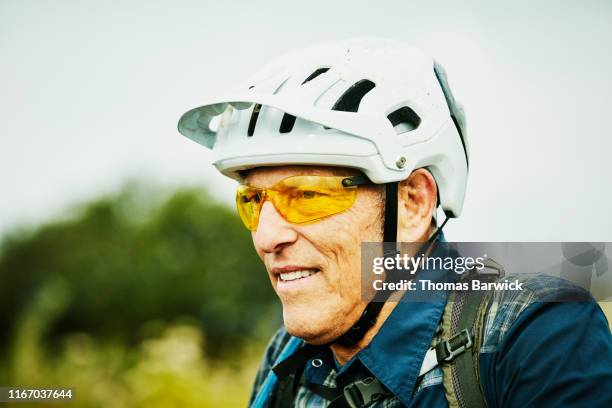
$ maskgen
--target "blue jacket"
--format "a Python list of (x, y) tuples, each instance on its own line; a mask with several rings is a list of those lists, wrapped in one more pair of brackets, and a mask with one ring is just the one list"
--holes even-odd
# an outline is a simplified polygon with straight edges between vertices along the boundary
[[(524, 290), (517, 294), (498, 292), (487, 309), (484, 327), (484, 337), (480, 353), (481, 384), (488, 407), (612, 407), (612, 337), (608, 323), (598, 304), (585, 292), (567, 281), (544, 275), (526, 277)], [(338, 366), (329, 350), (313, 358), (305, 367), (304, 376), (306, 381), (328, 387), (343, 387), (357, 379), (374, 375), (393, 394), (375, 403), (372, 407), (448, 407), (444, 391), (442, 370), (437, 368), (419, 378), (419, 370), (425, 353), (433, 342), (446, 302), (445, 298), (439, 301), (423, 302), (399, 302), (370, 344), (342, 367)], [(282, 327), (270, 342), (255, 382), (251, 402), (259, 390), (270, 369), (291, 337)], [(295, 397), (295, 407), (325, 407), (328, 401), (305, 386), (300, 386)], [(560, 292), (590, 300), (578, 302), (551, 302), (551, 296)]]

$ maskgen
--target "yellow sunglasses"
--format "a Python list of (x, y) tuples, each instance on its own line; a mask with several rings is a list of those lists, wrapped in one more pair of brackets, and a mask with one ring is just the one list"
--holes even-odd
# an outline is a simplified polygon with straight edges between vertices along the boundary
[(355, 201), (357, 193), (357, 185), (373, 184), (366, 176), (327, 176), (305, 175), (285, 178), (270, 188), (261, 188), (245, 185), (240, 185), (237, 190), (236, 197), (237, 209), (244, 224), (250, 231), (255, 231), (258, 225), (261, 209), (265, 200), (270, 200), (282, 217), (289, 222), (299, 224), (313, 222), (346, 210), (352, 206)]

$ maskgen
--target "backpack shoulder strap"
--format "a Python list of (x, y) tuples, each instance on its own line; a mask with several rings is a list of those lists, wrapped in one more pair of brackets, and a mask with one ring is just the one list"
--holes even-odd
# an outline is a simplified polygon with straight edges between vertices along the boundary
[[(480, 381), (479, 363), (480, 349), (483, 338), (484, 317), (492, 295), (491, 291), (471, 290), (465, 291), (452, 291), (443, 313), (441, 340), (436, 346), (436, 356), (441, 365), (443, 372), (443, 381), (446, 397), (450, 408), (486, 408), (486, 402)], [(466, 277), (468, 281), (474, 278), (481, 280), (493, 281), (503, 277), (504, 273), (503, 267), (491, 259), (486, 259), (485, 267), (496, 270), (496, 274), (468, 274)]]
[(294, 399), (297, 394), (297, 390), (303, 380), (303, 374), (304, 366), (302, 365), (297, 370), (297, 371), (280, 379), (275, 394), (272, 399), (271, 407), (276, 408), (285, 408), (294, 406)]

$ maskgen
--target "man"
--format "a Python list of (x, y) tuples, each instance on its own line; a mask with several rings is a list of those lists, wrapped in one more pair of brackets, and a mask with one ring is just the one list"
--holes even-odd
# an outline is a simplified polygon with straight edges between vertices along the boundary
[[(240, 181), (236, 204), (245, 226), (251, 230), (255, 249), (266, 266), (273, 287), (282, 302), (284, 324), (271, 341), (256, 380), (251, 401), (251, 406), (413, 407), (460, 406), (612, 406), (612, 341), (606, 319), (595, 302), (572, 285), (563, 288), (584, 302), (550, 303), (541, 281), (526, 280), (527, 295), (510, 299), (503, 294), (474, 304), (483, 305), (482, 325), (472, 325), (458, 346), (459, 332), (444, 340), (442, 324), (450, 319), (450, 294), (428, 302), (381, 302), (361, 295), (361, 243), (367, 242), (419, 242), (425, 252), (447, 251), (438, 243), (444, 239), (433, 217), (439, 204), (448, 217), (458, 217), (462, 210), (468, 170), (468, 150), (462, 110), (454, 100), (442, 68), (418, 50), (393, 41), (360, 39), (316, 46), (289, 55), (273, 63), (229, 94), (183, 115), (178, 131), (213, 150), (216, 167), (224, 174)], [(448, 363), (469, 348), (476, 359), (467, 369), (448, 370)], [(428, 278), (444, 282), (449, 276), (433, 273)]]

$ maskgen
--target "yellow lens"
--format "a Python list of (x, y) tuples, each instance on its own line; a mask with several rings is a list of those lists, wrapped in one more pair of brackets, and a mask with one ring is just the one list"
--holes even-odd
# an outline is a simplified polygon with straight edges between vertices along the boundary
[(344, 187), (341, 182), (347, 177), (341, 176), (336, 177), (328, 176), (293, 176), (282, 180), (271, 188), (265, 189), (242, 185), (238, 187), (236, 197), (237, 208), (244, 225), (253, 232), (257, 229), (261, 209), (266, 198), (270, 199), (276, 209), (287, 221), (298, 224), (312, 222), (344, 211), (352, 206), (356, 199), (357, 187)]
[(263, 201), (263, 190), (248, 186), (242, 185), (238, 187), (236, 195), (236, 202), (239, 215), (247, 229), (254, 231), (257, 227), (258, 223), (259, 215)]
[(344, 187), (341, 182), (345, 177), (307, 176), (293, 176), (279, 182), (269, 193), (277, 209), (291, 223), (305, 223), (315, 221), (344, 211), (352, 206), (355, 200), (357, 191), (357, 187)]

